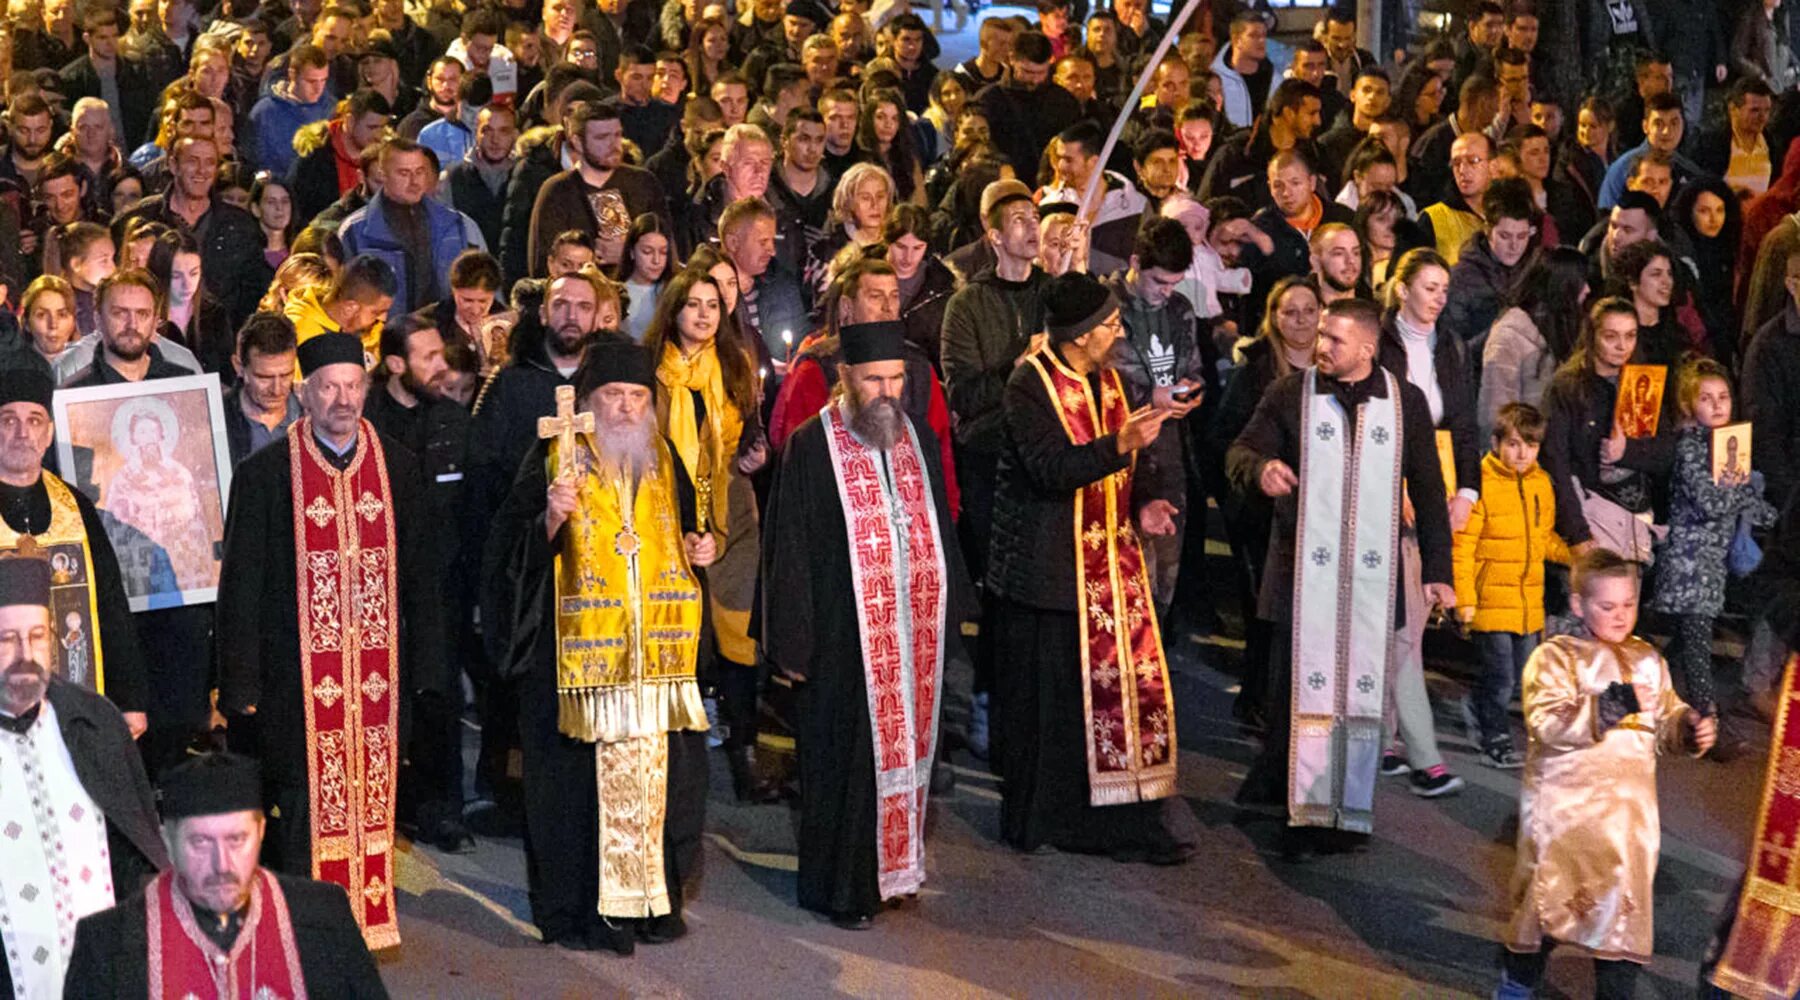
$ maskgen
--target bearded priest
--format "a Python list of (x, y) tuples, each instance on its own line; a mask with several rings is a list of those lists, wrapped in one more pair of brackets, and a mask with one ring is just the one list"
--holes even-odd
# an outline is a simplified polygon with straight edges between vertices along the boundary
[(503, 670), (518, 682), (531, 911), (544, 941), (577, 950), (634, 951), (636, 941), (663, 943), (683, 936), (682, 881), (697, 866), (707, 785), (706, 716), (694, 673), (703, 605), (696, 570), (710, 564), (719, 550), (716, 536), (694, 530), (694, 491), (655, 424), (655, 364), (647, 350), (627, 342), (604, 341), (591, 344), (573, 378), (574, 398), (592, 420), (593, 434), (576, 430), (586, 417), (567, 411), (547, 420), (549, 436), (528, 455), (494, 525), (485, 564), (505, 574), (518, 612)]
[(904, 326), (897, 322), (873, 322), (841, 328), (842, 361), (833, 400), (794, 432), (784, 452), (769, 519), (763, 646), (772, 664), (798, 683), (801, 796), (798, 893), (801, 906), (826, 914), (842, 927), (865, 929), (884, 902), (917, 892), (924, 880), (924, 822), (939, 716), (946, 642), (959, 642), (960, 625), (974, 616), (975, 597), (953, 537), (938, 441), (930, 428), (901, 408), (906, 378)]
[(242, 463), (233, 479), (216, 612), (220, 710), (227, 716), (231, 747), (260, 759), (268, 819), (262, 860), (273, 870), (343, 885), (370, 949), (396, 946), (400, 938), (394, 906), (394, 815), (401, 734), (422, 695), (441, 697), (448, 682), (428, 531), (432, 531), (417, 463), (406, 448), (380, 436), (361, 415), (368, 385), (360, 338), (335, 331), (312, 337), (298, 347), (304, 417)]

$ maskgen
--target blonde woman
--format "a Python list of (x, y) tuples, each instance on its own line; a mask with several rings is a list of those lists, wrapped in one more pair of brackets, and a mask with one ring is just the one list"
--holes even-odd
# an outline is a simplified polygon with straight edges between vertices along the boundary
[(832, 277), (830, 264), (847, 245), (865, 246), (880, 241), (883, 223), (891, 206), (896, 203), (896, 189), (892, 176), (882, 166), (865, 162), (853, 165), (844, 174), (834, 190), (824, 237), (812, 245), (805, 269), (805, 279), (822, 297)]
[(268, 288), (259, 303), (257, 311), (283, 314), (288, 298), (302, 288), (322, 288), (332, 281), (331, 268), (323, 257), (310, 253), (294, 253), (287, 257), (276, 270)]

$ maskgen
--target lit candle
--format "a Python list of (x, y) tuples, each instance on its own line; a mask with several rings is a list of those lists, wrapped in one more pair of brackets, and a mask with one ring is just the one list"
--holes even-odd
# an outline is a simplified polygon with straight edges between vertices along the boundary
[(791, 330), (783, 330), (782, 335), (782, 340), (784, 344), (785, 361), (791, 362), (791, 358), (793, 345), (793, 336)]

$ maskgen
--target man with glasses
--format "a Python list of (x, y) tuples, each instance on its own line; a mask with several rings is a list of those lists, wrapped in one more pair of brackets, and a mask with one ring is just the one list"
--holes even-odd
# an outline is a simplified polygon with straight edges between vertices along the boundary
[(1420, 213), (1419, 224), (1426, 245), (1433, 245), (1449, 264), (1454, 266), (1459, 259), (1465, 244), (1483, 229), (1484, 221), (1477, 208), (1491, 180), (1492, 143), (1484, 132), (1472, 131), (1456, 137), (1451, 149), (1450, 164), (1455, 187), (1445, 199), (1428, 206)]

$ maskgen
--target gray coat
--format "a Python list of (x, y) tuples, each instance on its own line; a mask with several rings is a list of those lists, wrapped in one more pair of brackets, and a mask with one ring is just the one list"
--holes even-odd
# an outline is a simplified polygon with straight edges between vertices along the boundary
[(1726, 555), (1740, 516), (1746, 516), (1754, 527), (1768, 527), (1776, 521), (1776, 508), (1762, 498), (1761, 479), (1730, 487), (1715, 483), (1710, 470), (1710, 430), (1691, 426), (1680, 431), (1671, 483), (1669, 533), (1657, 552), (1655, 591), (1649, 606), (1664, 613), (1713, 617), (1722, 611), (1726, 581)]
[(1540, 407), (1544, 392), (1558, 365), (1541, 334), (1525, 310), (1514, 307), (1506, 309), (1493, 324), (1488, 333), (1483, 352), (1477, 411), (1479, 431), (1483, 441), (1490, 437), (1500, 409), (1509, 403), (1521, 402)]

